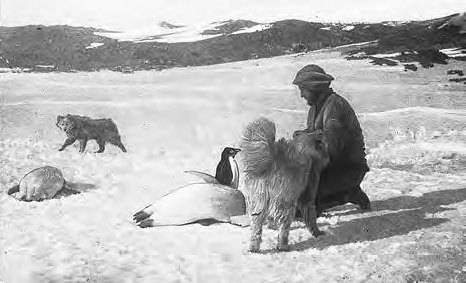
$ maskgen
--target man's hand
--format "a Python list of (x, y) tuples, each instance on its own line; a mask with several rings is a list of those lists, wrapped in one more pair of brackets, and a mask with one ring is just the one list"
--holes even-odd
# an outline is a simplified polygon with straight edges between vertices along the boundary
[(309, 132), (312, 132), (307, 129), (303, 130), (298, 130), (293, 133), (293, 138), (294, 138), (302, 134), (311, 133)]

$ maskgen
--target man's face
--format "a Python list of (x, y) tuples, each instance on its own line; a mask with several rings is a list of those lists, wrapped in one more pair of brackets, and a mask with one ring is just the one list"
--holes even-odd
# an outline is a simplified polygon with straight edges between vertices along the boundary
[(305, 99), (310, 106), (316, 103), (320, 93), (320, 91), (315, 89), (310, 89), (299, 86), (300, 91), (301, 93), (301, 97)]

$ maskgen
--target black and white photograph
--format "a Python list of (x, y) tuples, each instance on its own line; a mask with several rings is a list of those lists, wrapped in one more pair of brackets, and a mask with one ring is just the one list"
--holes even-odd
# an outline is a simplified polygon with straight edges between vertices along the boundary
[(319, 1), (315, 0), (0, 0), (0, 283), (155, 283), (221, 283), (368, 282), (395, 283), (466, 282), (466, 0)]

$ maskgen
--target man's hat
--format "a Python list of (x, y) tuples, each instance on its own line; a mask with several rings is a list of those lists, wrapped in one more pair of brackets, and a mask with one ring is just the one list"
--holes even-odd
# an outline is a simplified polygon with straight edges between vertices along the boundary
[(307, 65), (297, 72), (295, 79), (293, 80), (293, 84), (300, 86), (303, 86), (309, 88), (313, 88), (322, 86), (324, 84), (329, 84), (334, 78), (330, 75), (326, 73), (322, 68), (315, 64)]

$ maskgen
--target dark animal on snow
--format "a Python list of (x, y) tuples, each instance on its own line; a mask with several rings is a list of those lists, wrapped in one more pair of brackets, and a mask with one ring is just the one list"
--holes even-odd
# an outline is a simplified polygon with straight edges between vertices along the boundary
[(80, 142), (80, 148), (79, 152), (84, 152), (88, 140), (96, 140), (99, 147), (97, 153), (104, 152), (106, 143), (108, 142), (120, 148), (125, 153), (126, 149), (122, 143), (116, 124), (110, 119), (93, 119), (83, 116), (67, 114), (66, 116), (57, 116), (57, 121), (56, 126), (65, 132), (67, 136), (67, 138), (59, 151), (63, 151), (68, 146), (72, 144), (77, 140)]

